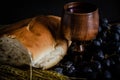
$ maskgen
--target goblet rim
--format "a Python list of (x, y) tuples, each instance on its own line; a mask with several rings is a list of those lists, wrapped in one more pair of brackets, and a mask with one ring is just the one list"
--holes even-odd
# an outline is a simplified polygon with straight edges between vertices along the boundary
[[(96, 12), (98, 12), (98, 8), (97, 5), (87, 2), (70, 2), (64, 5), (64, 11), (69, 14), (82, 15), (88, 15), (92, 14)], [(78, 5), (82, 3), (87, 4), (94, 6), (95, 9), (92, 11), (88, 12), (84, 12), (80, 13), (67, 11), (68, 8), (71, 8), (75, 6), (74, 4)]]

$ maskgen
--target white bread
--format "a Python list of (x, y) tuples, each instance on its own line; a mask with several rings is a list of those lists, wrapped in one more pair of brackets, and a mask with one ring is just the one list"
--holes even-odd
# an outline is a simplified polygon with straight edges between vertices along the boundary
[(8, 35), (17, 39), (26, 47), (31, 54), (30, 54), (32, 57), (32, 66), (35, 67), (39, 68), (46, 69), (50, 68), (55, 65), (61, 60), (62, 60), (65, 55), (66, 55), (67, 51), (67, 49), (69, 45), (68, 41), (63, 37), (61, 32), (60, 29), (60, 22), (61, 18), (57, 16), (49, 15), (47, 16), (38, 16), (31, 18), (23, 20), (13, 24), (7, 26), (7, 28), (9, 27), (9, 29), (8, 29), (3, 29), (3, 33), (2, 34)]

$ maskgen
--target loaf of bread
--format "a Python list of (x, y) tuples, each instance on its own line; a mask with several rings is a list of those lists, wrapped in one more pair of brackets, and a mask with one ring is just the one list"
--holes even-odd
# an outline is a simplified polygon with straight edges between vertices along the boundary
[(29, 54), (27, 49), (16, 39), (12, 38), (8, 36), (7, 36), (3, 35), (5, 36), (0, 37), (0, 63), (3, 64), (8, 64), (14, 66), (18, 66), (29, 65), (31, 62), (31, 58)]
[[(0, 34), (2, 36), (4, 35), (9, 36), (18, 40), (28, 51), (27, 53), (30, 55), (32, 60), (31, 61), (32, 66), (38, 68), (46, 69), (50, 68), (55, 65), (60, 61), (61, 61), (66, 54), (67, 53), (67, 49), (69, 45), (69, 41), (67, 41), (64, 37), (61, 32), (60, 25), (60, 17), (51, 15), (45, 15), (47, 16), (42, 15), (41, 16), (37, 16), (32, 18), (25, 19), (15, 23), (7, 25), (1, 28), (0, 31), (1, 31)], [(17, 50), (16, 47), (15, 50)], [(21, 56), (23, 57), (22, 54)], [(7, 45), (6, 43), (5, 45)], [(0, 54), (2, 54), (1, 52)]]

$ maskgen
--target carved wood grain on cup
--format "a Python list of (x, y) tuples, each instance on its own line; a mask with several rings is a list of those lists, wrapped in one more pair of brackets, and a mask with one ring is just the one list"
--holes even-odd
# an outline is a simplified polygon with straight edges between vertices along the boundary
[(65, 36), (68, 40), (79, 40), (83, 41), (86, 40), (90, 40), (96, 37), (97, 33), (98, 33), (99, 21), (99, 17), (98, 10), (97, 6), (94, 5), (89, 3), (79, 2), (73, 2), (69, 3), (64, 6), (62, 18), (61, 25), (63, 32)]

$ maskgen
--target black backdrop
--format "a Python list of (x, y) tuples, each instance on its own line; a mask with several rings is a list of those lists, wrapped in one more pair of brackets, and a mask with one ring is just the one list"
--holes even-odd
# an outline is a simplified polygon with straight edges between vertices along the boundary
[(24, 0), (25, 1), (19, 0), (14, 0), (16, 1), (8, 0), (1, 0), (0, 3), (0, 25), (4, 24), (8, 24), (13, 23), (26, 18), (33, 17), (39, 15), (44, 15), (49, 14), (54, 15), (61, 16), (63, 5), (69, 2), (74, 1), (83, 1), (92, 3), (97, 5), (99, 9), (99, 11), (100, 17), (104, 17), (108, 19), (110, 23), (111, 22), (120, 22), (120, 5), (118, 1), (120, 0), (40, 0), (35, 1), (35, 0), (32, 1), (28, 0), (30, 1)]

